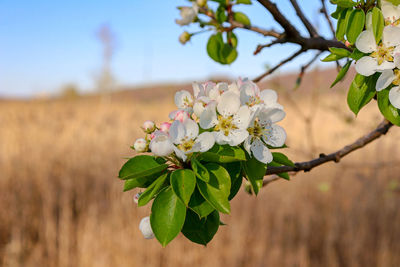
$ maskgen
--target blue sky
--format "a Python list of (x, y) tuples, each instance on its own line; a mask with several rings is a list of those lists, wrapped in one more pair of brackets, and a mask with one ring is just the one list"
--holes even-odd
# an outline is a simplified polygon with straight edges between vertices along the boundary
[[(295, 50), (296, 46), (278, 46), (264, 51), (256, 56), (252, 54), (257, 44), (269, 42), (264, 37), (242, 30), (236, 32), (239, 38), (238, 59), (230, 66), (223, 66), (211, 60), (206, 53), (206, 42), (211, 32), (196, 36), (183, 47), (178, 41), (178, 37), (184, 29), (190, 32), (197, 31), (197, 27), (180, 27), (173, 21), (180, 16), (176, 6), (189, 4), (185, 0), (149, 0), (145, 1), (133, 0), (77, 0), (61, 1), (39, 0), (0, 0), (0, 96), (30, 96), (40, 93), (56, 93), (63, 84), (75, 83), (84, 91), (90, 92), (94, 85), (94, 78), (100, 70), (102, 59), (102, 48), (94, 33), (102, 24), (109, 24), (117, 39), (117, 49), (112, 64), (112, 70), (119, 84), (137, 86), (145, 84), (169, 82), (199, 81), (211, 76), (226, 75), (233, 77), (254, 77), (263, 72), (265, 64), (272, 65)], [(255, 1), (252, 6), (242, 5), (235, 10), (244, 12), (250, 17), (252, 24), (265, 28), (280, 29), (269, 14)], [(330, 34), (322, 17), (318, 15), (320, 0), (300, 1), (303, 9), (312, 22), (316, 23), (323, 33)], [(288, 0), (278, 0), (278, 5), (285, 14), (294, 18), (295, 14)], [(287, 66), (283, 70), (294, 70), (311, 55), (305, 55)], [(299, 22), (295, 20), (295, 25), (304, 31)], [(328, 4), (331, 12), (333, 7)]]

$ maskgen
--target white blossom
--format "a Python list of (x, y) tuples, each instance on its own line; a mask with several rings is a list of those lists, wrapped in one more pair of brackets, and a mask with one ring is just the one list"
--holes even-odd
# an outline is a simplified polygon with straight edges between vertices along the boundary
[(382, 42), (377, 46), (374, 35), (372, 30), (366, 30), (361, 33), (358, 37), (356, 41), (356, 45), (357, 49), (364, 53), (371, 54), (363, 57), (356, 62), (356, 71), (360, 74), (364, 76), (368, 76), (372, 75), (377, 72), (382, 72), (382, 71), (395, 68), (394, 58), (395, 54), (400, 52), (400, 28), (389, 25), (385, 27), (383, 31)]
[(180, 13), (181, 19), (176, 19), (175, 22), (180, 25), (182, 26), (187, 25), (193, 22), (197, 16), (198, 12), (198, 7), (196, 3), (194, 1), (192, 7), (183, 6), (185, 7), (180, 7)]
[(200, 117), (200, 126), (204, 129), (209, 129), (214, 127), (213, 132), (216, 143), (221, 145), (228, 144), (231, 146), (235, 146), (241, 144), (248, 136), (247, 128), (250, 118), (250, 111), (248, 106), (241, 106), (239, 96), (233, 92), (229, 91), (222, 94), (220, 99), (217, 105), (211, 105), (204, 110)]
[(245, 141), (244, 146), (249, 155), (252, 155), (259, 161), (266, 164), (271, 162), (273, 158), (272, 154), (267, 145), (274, 147), (280, 147), (284, 145), (286, 138), (286, 133), (284, 129), (280, 126), (275, 124), (276, 122), (280, 121), (285, 117), (285, 113), (282, 109), (276, 108), (267, 108), (263, 107), (262, 109), (258, 109), (253, 115), (248, 128), (249, 135)]
[(190, 119), (188, 119), (183, 122), (178, 121), (174, 121), (171, 126), (170, 131), (171, 141), (177, 146), (174, 149), (176, 155), (184, 161), (186, 161), (188, 154), (195, 152), (205, 152), (209, 150), (213, 146), (215, 142), (213, 134), (209, 132), (204, 132), (199, 135), (199, 127), (197, 123)]

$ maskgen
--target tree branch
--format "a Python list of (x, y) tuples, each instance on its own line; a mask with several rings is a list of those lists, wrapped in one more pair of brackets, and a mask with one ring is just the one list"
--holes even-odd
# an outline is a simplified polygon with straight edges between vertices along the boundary
[(333, 36), (334, 38), (335, 34), (335, 30), (333, 24), (327, 11), (326, 6), (325, 0), (321, 0), (321, 4), (322, 6), (320, 10), (320, 11), (324, 16), (328, 24), (330, 29)]
[(306, 17), (300, 8), (296, 0), (290, 0), (290, 1), (296, 12), (296, 13), (306, 28), (312, 38), (318, 36), (318, 33)]
[(267, 9), (278, 23), (282, 26), (288, 36), (298, 36), (300, 35), (298, 31), (286, 18), (280, 11), (275, 4), (268, 0), (258, 0), (259, 3)]
[(361, 137), (353, 143), (350, 144), (337, 151), (327, 155), (323, 154), (320, 154), (320, 157), (306, 162), (295, 163), (294, 167), (290, 166), (270, 167), (269, 166), (266, 172), (266, 175), (277, 174), (285, 172), (297, 172), (302, 171), (307, 172), (316, 167), (323, 164), (331, 161), (338, 162), (344, 157), (350, 153), (365, 146), (373, 141), (386, 134), (393, 124), (386, 120), (383, 120), (378, 126), (378, 127), (369, 133)]

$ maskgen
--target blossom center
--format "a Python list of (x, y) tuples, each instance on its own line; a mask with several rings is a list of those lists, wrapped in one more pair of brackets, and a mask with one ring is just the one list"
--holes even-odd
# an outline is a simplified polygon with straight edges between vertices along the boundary
[(371, 54), (371, 57), (376, 58), (378, 62), (378, 65), (380, 65), (385, 61), (393, 62), (394, 58), (393, 59), (392, 52), (394, 51), (394, 47), (387, 47), (382, 44), (381, 44), (376, 51)]
[(263, 125), (262, 126), (258, 120), (254, 121), (253, 127), (250, 127), (246, 130), (248, 131), (250, 136), (252, 136), (253, 141), (254, 139), (263, 137), (264, 139), (268, 139), (268, 137), (271, 133), (270, 125), (269, 124)]
[(395, 71), (394, 69), (395, 78), (393, 82), (392, 83), (397, 86), (400, 86), (400, 70), (396, 69)]
[(228, 136), (231, 131), (239, 128), (234, 124), (233, 120), (233, 116), (225, 117), (218, 115), (218, 123), (215, 127), (215, 131), (222, 131), (226, 137), (227, 136)]
[(192, 149), (195, 143), (193, 139), (184, 139), (182, 143), (178, 145), (178, 148), (181, 150), (186, 152)]
[(397, 19), (394, 17), (391, 18), (389, 17), (385, 19), (385, 26), (389, 26), (390, 25), (392, 26), (396, 26), (400, 25), (400, 19), (395, 20)]
[(259, 96), (251, 96), (248, 102), (246, 102), (246, 106), (247, 104), (250, 108), (251, 107), (258, 104), (262, 104), (263, 103), (263, 99), (262, 101)]

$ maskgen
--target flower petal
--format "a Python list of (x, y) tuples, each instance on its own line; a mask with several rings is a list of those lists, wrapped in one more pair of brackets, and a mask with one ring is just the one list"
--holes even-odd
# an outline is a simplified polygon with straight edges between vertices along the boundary
[(271, 133), (267, 136), (263, 136), (263, 140), (269, 145), (273, 147), (280, 147), (284, 145), (286, 140), (286, 133), (284, 129), (281, 126), (273, 124), (272, 126), (271, 124)]
[(227, 143), (231, 140), (228, 137), (223, 134), (223, 132), (219, 131), (217, 132), (212, 132), (214, 136), (215, 140), (215, 141), (217, 144), (222, 145), (229, 144)]
[(214, 104), (209, 106), (207, 106), (203, 112), (201, 114), (199, 122), (201, 128), (206, 129), (208, 129), (214, 127), (218, 121), (217, 122), (217, 117)]
[(181, 150), (176, 147), (174, 147), (174, 151), (177, 157), (181, 158), (183, 161), (186, 161), (187, 157), (184, 151)]
[(400, 69), (400, 53), (396, 53), (398, 54), (395, 54), (394, 59), (395, 66)]
[(259, 161), (266, 164), (272, 162), (273, 158), (271, 151), (269, 150), (267, 146), (258, 139), (256, 139), (251, 145), (251, 150), (252, 152), (254, 157)]
[(248, 131), (245, 128), (244, 130), (238, 129), (240, 130), (235, 130), (231, 131), (229, 135), (228, 136), (229, 140), (228, 142), (230, 146), (236, 146), (242, 143), (249, 135)]
[(394, 62), (384, 61), (383, 62), (381, 65), (378, 65), (376, 70), (378, 71), (391, 70), (395, 68), (395, 64)]
[(177, 120), (175, 120), (172, 124), (169, 130), (169, 133), (171, 141), (176, 144), (180, 144), (185, 135), (185, 128), (184, 124)]
[(274, 108), (263, 108), (260, 112), (258, 116), (261, 123), (261, 124), (269, 122), (271, 122), (273, 123), (281, 121), (285, 117), (286, 113), (282, 109)]
[(250, 109), (249, 110), (248, 106), (241, 106), (236, 114), (234, 115), (233, 120), (234, 124), (240, 129), (247, 129), (248, 126), (251, 118)]
[(250, 104), (255, 98), (255, 97), (260, 95), (259, 89), (257, 86), (257, 85), (250, 81), (246, 81), (240, 88), (240, 100), (242, 105)]
[(215, 139), (213, 134), (210, 132), (203, 132), (197, 137), (196, 142), (196, 143), (200, 144), (200, 146), (198, 150), (200, 152), (205, 152), (212, 148), (213, 147), (215, 143)]
[(199, 132), (199, 127), (197, 123), (191, 119), (186, 119), (183, 124), (185, 128), (185, 137), (189, 138), (190, 139), (194, 139), (198, 136)]
[(400, 44), (400, 28), (398, 27), (393, 26), (389, 25), (389, 26), (384, 27), (382, 38), (382, 41), (385, 46), (388, 47), (396, 46)]
[(389, 92), (389, 100), (390, 102), (395, 108), (400, 109), (400, 86), (398, 86), (391, 88), (391, 90)]
[(392, 83), (395, 78), (395, 76), (393, 70), (386, 70), (382, 72), (382, 73), (379, 77), (376, 84), (376, 90), (379, 91), (380, 91), (386, 88)]
[(192, 82), (193, 94), (195, 98), (198, 98), (202, 96), (205, 96), (204, 88), (203, 85), (195, 82), (193, 84)]
[(245, 149), (248, 153), (250, 156), (251, 154), (251, 141), (252, 137), (250, 136), (248, 136), (245, 140), (243, 144), (243, 145)]
[(171, 141), (167, 134), (157, 134), (152, 140), (150, 143), (149, 147), (152, 153), (156, 155), (157, 156), (167, 156), (171, 154), (174, 150), (174, 146)]
[(369, 56), (364, 56), (356, 62), (355, 68), (358, 73), (364, 76), (369, 76), (373, 75), (376, 71), (378, 67), (378, 65), (377, 61), (373, 58)]
[(278, 97), (277, 93), (273, 90), (269, 89), (264, 89), (266, 90), (262, 90), (260, 94), (260, 98), (264, 103), (264, 104), (268, 106), (276, 104)]
[(231, 116), (237, 112), (240, 106), (240, 100), (238, 96), (234, 93), (229, 91), (222, 94), (219, 102), (217, 106), (217, 109), (219, 113), (225, 117)]
[(400, 18), (400, 15), (398, 11), (398, 8), (388, 1), (382, 0), (381, 3), (381, 8), (383, 15), (385, 19), (389, 19), (391, 21), (396, 20)]
[(377, 46), (376, 44), (374, 35), (372, 31), (368, 30), (361, 32), (361, 34), (357, 37), (355, 45), (356, 45), (357, 49), (364, 53), (370, 53), (377, 50)]

